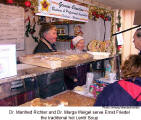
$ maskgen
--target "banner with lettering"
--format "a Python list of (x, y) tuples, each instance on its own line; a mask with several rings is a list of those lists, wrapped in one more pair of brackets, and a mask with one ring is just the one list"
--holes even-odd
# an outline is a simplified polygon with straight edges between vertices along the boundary
[(62, 0), (38, 0), (39, 4), (38, 5), (38, 13), (35, 14), (41, 16), (46, 16), (58, 18), (73, 20), (77, 21), (88, 22), (88, 8), (83, 6), (79, 5), (69, 2)]

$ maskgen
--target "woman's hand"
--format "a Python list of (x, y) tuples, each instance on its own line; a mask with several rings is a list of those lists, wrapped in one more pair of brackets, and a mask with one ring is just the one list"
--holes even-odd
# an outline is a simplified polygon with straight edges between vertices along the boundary
[(75, 77), (73, 81), (75, 82), (78, 82), (78, 79), (76, 78)]

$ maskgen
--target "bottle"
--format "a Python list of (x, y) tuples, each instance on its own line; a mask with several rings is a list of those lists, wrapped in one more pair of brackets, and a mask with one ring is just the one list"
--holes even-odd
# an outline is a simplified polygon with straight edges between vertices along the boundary
[(105, 78), (109, 78), (108, 77), (111, 72), (111, 68), (112, 68), (109, 62), (108, 62), (105, 67)]

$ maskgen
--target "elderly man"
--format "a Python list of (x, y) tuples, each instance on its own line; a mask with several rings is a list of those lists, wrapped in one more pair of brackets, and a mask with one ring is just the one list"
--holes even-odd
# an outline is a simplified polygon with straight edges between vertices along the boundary
[(139, 53), (141, 56), (141, 28), (137, 29), (133, 37), (134, 39), (134, 41), (133, 41), (136, 49), (140, 50), (140, 53)]
[[(45, 74), (38, 76), (37, 75), (37, 79), (39, 79), (38, 83), (39, 85), (39, 95), (41, 98), (45, 98), (56, 94), (65, 90), (66, 88), (64, 81), (64, 74), (63, 70), (61, 70), (51, 73)], [(41, 26), (41, 28), (39, 32), (40, 37), (40, 41), (36, 47), (34, 51), (34, 53), (40, 53), (55, 52), (57, 51), (54, 43), (56, 42), (57, 36), (57, 31), (55, 26), (53, 25), (45, 25)]]
[(36, 47), (34, 51), (34, 53), (42, 53), (51, 52), (55, 52), (56, 50), (55, 44), (54, 44), (56, 41), (57, 35), (57, 31), (55, 26), (53, 25), (45, 25), (41, 26), (41, 28), (39, 32), (40, 37), (40, 41)]

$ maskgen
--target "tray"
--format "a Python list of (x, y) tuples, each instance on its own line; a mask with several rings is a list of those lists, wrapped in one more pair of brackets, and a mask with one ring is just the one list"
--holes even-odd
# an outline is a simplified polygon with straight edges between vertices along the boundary
[(59, 52), (52, 52), (50, 53), (44, 53), (32, 54), (23, 56), (19, 58), (21, 62), (26, 64), (35, 65), (42, 67), (51, 68), (49, 69), (54, 69), (64, 67), (72, 66), (74, 65), (83, 63), (88, 62), (93, 60), (93, 56), (87, 53), (82, 52), (78, 54), (79, 53), (75, 53)]

